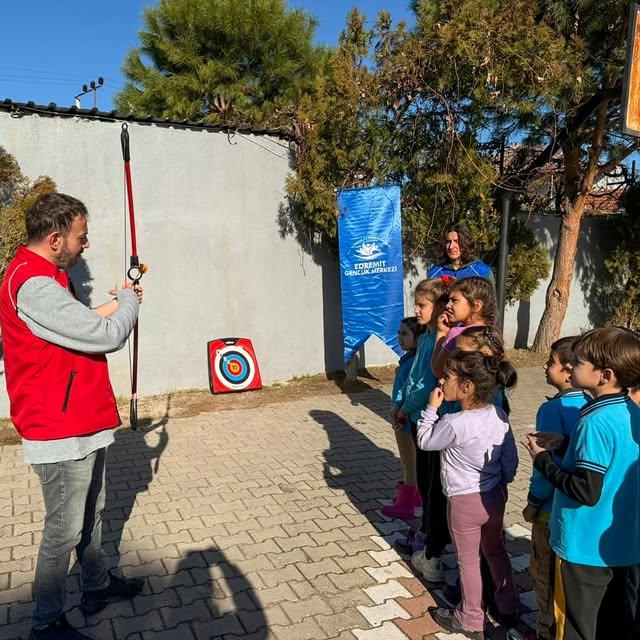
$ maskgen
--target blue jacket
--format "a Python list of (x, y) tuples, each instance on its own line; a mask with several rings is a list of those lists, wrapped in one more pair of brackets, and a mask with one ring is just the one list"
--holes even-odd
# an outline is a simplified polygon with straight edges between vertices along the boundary
[(426, 407), (428, 396), (438, 383), (431, 370), (431, 360), (435, 344), (436, 332), (428, 331), (420, 336), (417, 351), (408, 376), (405, 383), (403, 401), (401, 408), (409, 417), (412, 423), (416, 424), (420, 418), (422, 410)]
[(415, 356), (415, 352), (407, 352), (400, 358), (393, 385), (391, 400), (393, 405), (401, 407), (404, 401), (405, 384), (410, 373)]
[(491, 267), (478, 259), (476, 259), (456, 269), (451, 265), (447, 264), (438, 265), (434, 265), (429, 268), (427, 272), (427, 278), (439, 278), (445, 275), (459, 280), (470, 277), (482, 277), (492, 282), (494, 281), (493, 274)]
[[(555, 433), (570, 437), (573, 433), (578, 423), (580, 410), (589, 400), (582, 390), (576, 389), (569, 389), (558, 394), (541, 405), (536, 415), (536, 430)], [(529, 504), (543, 513), (547, 514), (551, 512), (554, 493), (554, 488), (548, 480), (538, 471), (534, 468), (531, 478), (528, 499)], [(561, 463), (561, 457), (553, 456), (557, 463)]]

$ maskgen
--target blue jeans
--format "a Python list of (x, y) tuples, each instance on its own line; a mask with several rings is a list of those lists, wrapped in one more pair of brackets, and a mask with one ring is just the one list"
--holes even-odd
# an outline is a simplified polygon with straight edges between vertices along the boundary
[(102, 529), (101, 515), (105, 505), (105, 475), (106, 449), (102, 448), (79, 460), (32, 465), (42, 487), (45, 509), (45, 523), (37, 560), (34, 588), (35, 609), (32, 621), (33, 628), (37, 629), (45, 627), (63, 614), (65, 605), (66, 583), (71, 553), (74, 548), (81, 567), (82, 591), (95, 591), (106, 587), (109, 582), (105, 553), (101, 549)]

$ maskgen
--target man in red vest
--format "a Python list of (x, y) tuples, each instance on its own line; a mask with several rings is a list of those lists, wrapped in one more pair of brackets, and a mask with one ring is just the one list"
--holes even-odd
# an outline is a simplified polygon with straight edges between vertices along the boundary
[(30, 464), (41, 482), (46, 515), (36, 568), (34, 591), (35, 606), (30, 640), (80, 639), (89, 637), (74, 630), (65, 618), (65, 586), (71, 552), (74, 548), (82, 570), (82, 610), (88, 614), (96, 613), (112, 601), (134, 597), (143, 588), (142, 580), (121, 578), (107, 570), (106, 556), (101, 547), (102, 525), (101, 515), (105, 502), (105, 471), (106, 449), (114, 440), (114, 429), (121, 423), (109, 378), (106, 355), (123, 347), (137, 319), (142, 292), (125, 283), (112, 301), (92, 310), (74, 298), (67, 271), (89, 246), (87, 223), (88, 214), (83, 202), (64, 194), (53, 193), (40, 196), (26, 213), (27, 244), (19, 247), (0, 288), (0, 316), (6, 383), (11, 406), (11, 418), (22, 438), (24, 461)]

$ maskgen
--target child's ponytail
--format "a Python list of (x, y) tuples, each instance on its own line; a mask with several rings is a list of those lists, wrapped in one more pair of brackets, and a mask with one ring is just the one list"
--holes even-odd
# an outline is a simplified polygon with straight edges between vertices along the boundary
[(514, 367), (509, 361), (503, 359), (498, 362), (496, 377), (496, 386), (502, 390), (515, 388), (517, 382), (517, 373)]
[(446, 371), (453, 373), (461, 379), (473, 382), (475, 389), (475, 398), (481, 402), (490, 402), (496, 391), (512, 388), (517, 383), (517, 375), (513, 366), (507, 360), (499, 360), (492, 356), (488, 356), (480, 352), (456, 352), (454, 356), (447, 362)]
[(480, 326), (476, 325), (466, 327), (461, 331), (460, 335), (471, 340), (474, 346), (474, 350), (489, 354), (501, 361), (505, 355), (505, 349), (503, 340), (501, 335), (496, 327), (489, 325)]

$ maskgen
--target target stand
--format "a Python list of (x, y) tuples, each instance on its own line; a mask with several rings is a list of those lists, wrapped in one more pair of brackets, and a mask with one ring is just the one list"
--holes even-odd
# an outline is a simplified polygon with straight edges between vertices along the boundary
[(262, 383), (257, 361), (251, 340), (244, 338), (223, 338), (209, 341), (207, 345), (208, 365), (210, 388), (212, 394), (244, 391), (262, 389)]

